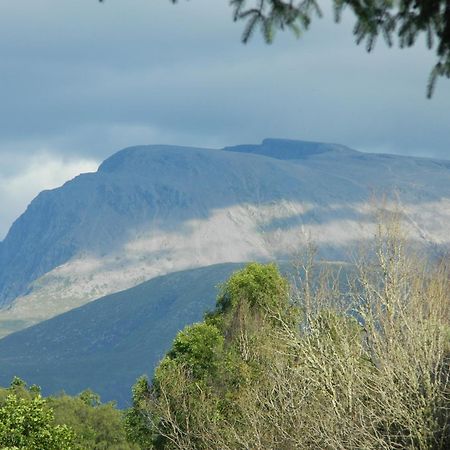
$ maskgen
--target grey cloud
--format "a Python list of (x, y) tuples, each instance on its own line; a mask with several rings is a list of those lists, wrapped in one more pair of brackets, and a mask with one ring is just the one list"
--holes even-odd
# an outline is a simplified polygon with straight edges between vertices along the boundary
[(39, 189), (62, 182), (60, 175), (74, 176), (79, 167), (90, 167), (121, 148), (137, 144), (165, 143), (211, 147), (258, 142), (268, 136), (342, 143), (361, 150), (450, 158), (448, 115), (450, 100), (450, 81), (440, 79), (434, 99), (425, 100), (425, 84), (435, 56), (420, 45), (408, 51), (388, 50), (381, 42), (371, 55), (355, 45), (351, 31), (353, 20), (348, 16), (341, 25), (332, 24), (330, 10), (325, 11), (328, 19), (314, 21), (312, 27), (299, 41), (288, 34), (279, 34), (274, 44), (267, 47), (258, 35), (247, 45), (240, 44), (243, 23), (233, 23), (227, 0), (203, 0), (181, 1), (175, 6), (168, 0), (108, 0), (104, 5), (92, 0), (65, 2), (58, 0), (35, 0), (26, 3), (9, 0), (0, 3), (0, 237)]
[(339, 142), (359, 149), (444, 157), (450, 154), (450, 129), (448, 125), (449, 81), (440, 79), (434, 100), (425, 100), (425, 84), (434, 59), (432, 54), (420, 46), (408, 51), (388, 50), (382, 44), (370, 55), (353, 43), (350, 18), (340, 25), (332, 24), (329, 19), (319, 21), (297, 42), (292, 36), (280, 34), (274, 45), (266, 46), (257, 35), (246, 47), (239, 42), (243, 24), (233, 24), (227, 0), (199, 0), (171, 5), (169, 1), (154, 2), (149, 0), (109, 1), (101, 6), (92, 0), (65, 3), (58, 0), (36, 0), (26, 5), (19, 2), (3, 3), (0, 18), (0, 99), (0, 154), (13, 151), (29, 154), (41, 145), (56, 152), (103, 158), (123, 146), (156, 142), (216, 146), (258, 141), (269, 136)]

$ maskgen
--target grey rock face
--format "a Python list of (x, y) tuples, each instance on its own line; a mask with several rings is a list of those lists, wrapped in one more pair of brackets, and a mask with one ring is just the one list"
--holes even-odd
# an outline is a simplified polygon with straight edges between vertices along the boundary
[[(295, 227), (313, 225), (340, 227), (339, 221), (358, 220), (363, 217), (361, 204), (366, 204), (372, 194), (391, 194), (395, 190), (404, 205), (427, 205), (430, 212), (437, 208), (441, 216), (434, 222), (432, 216), (423, 224), (414, 219), (426, 239), (443, 242), (443, 229), (448, 228), (450, 216), (450, 162), (382, 155), (364, 154), (340, 145), (271, 139), (267, 139), (260, 145), (245, 145), (217, 150), (168, 146), (141, 146), (124, 149), (104, 161), (96, 173), (82, 174), (57, 189), (40, 193), (13, 225), (4, 241), (0, 245), (0, 306), (6, 307), (18, 296), (26, 294), (34, 280), (75, 258), (87, 253), (97, 258), (120, 253), (122, 248), (142, 233), (163, 229), (169, 242), (176, 233), (182, 233), (195, 222), (212, 220), (216, 211), (229, 211), (230, 219), (239, 231), (240, 222), (257, 216), (247, 234), (234, 232), (230, 252), (235, 251), (242, 238), (251, 247), (254, 238), (267, 255), (275, 255), (278, 236)], [(209, 263), (237, 260), (222, 254)], [(218, 224), (217, 235), (228, 232)], [(237, 213), (232, 211), (243, 205), (246, 209)], [(300, 204), (305, 207), (295, 209)]]

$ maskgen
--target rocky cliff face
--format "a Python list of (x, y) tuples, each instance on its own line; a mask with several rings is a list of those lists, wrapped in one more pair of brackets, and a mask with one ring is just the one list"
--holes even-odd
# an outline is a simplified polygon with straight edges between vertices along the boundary
[(239, 146), (218, 150), (165, 146), (143, 146), (124, 149), (103, 162), (96, 173), (83, 174), (57, 189), (40, 193), (14, 224), (0, 247), (0, 305), (5, 307), (13, 303), (17, 316), (42, 310), (59, 312), (111, 292), (127, 288), (152, 277), (177, 270), (217, 263), (285, 257), (293, 252), (309, 234), (321, 246), (325, 257), (341, 258), (349, 246), (372, 234), (369, 200), (372, 196), (395, 195), (404, 211), (414, 238), (430, 245), (444, 246), (449, 244), (450, 206), (450, 161), (365, 154), (339, 145), (268, 139), (260, 145)]

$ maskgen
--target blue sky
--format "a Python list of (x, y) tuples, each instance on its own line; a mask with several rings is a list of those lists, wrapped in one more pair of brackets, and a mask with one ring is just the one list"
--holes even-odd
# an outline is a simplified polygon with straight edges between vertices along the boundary
[(367, 54), (363, 46), (355, 46), (352, 34), (353, 18), (348, 14), (340, 25), (333, 24), (331, 7), (324, 5), (325, 18), (316, 20), (299, 41), (290, 34), (278, 34), (274, 44), (268, 47), (257, 34), (247, 46), (240, 43), (243, 23), (233, 23), (227, 0), (182, 0), (175, 6), (168, 0), (108, 0), (104, 5), (92, 0), (34, 0), (30, 2), (2, 0), (0, 8), (0, 239), (27, 204), (41, 189), (53, 187), (82, 171), (93, 170), (101, 160), (123, 147), (145, 143), (166, 143), (217, 147), (241, 143), (256, 143), (268, 136), (342, 143), (360, 150), (446, 158), (450, 158), (450, 81), (439, 80), (434, 99), (425, 99), (426, 82), (435, 57), (421, 42), (410, 50), (388, 50), (381, 40), (373, 53)]

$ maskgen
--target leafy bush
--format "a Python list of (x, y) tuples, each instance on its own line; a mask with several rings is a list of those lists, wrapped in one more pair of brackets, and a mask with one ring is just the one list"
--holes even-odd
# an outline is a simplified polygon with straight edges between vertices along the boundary
[(4, 389), (0, 388), (0, 448), (11, 449), (40, 450), (91, 450), (130, 450), (139, 448), (134, 444), (127, 442), (123, 420), (122, 412), (116, 409), (113, 403), (102, 404), (98, 395), (91, 391), (87, 390), (74, 397), (63, 394), (57, 396), (42, 398), (39, 387), (34, 385), (29, 388), (24, 381), (15, 376), (8, 388)]
[(2, 449), (15, 449), (38, 450), (43, 449), (50, 450), (73, 449), (75, 436), (73, 431), (65, 425), (55, 425), (53, 411), (47, 407), (47, 403), (39, 394), (31, 398), (19, 398), (14, 394), (10, 394), (0, 407), (0, 445)]

